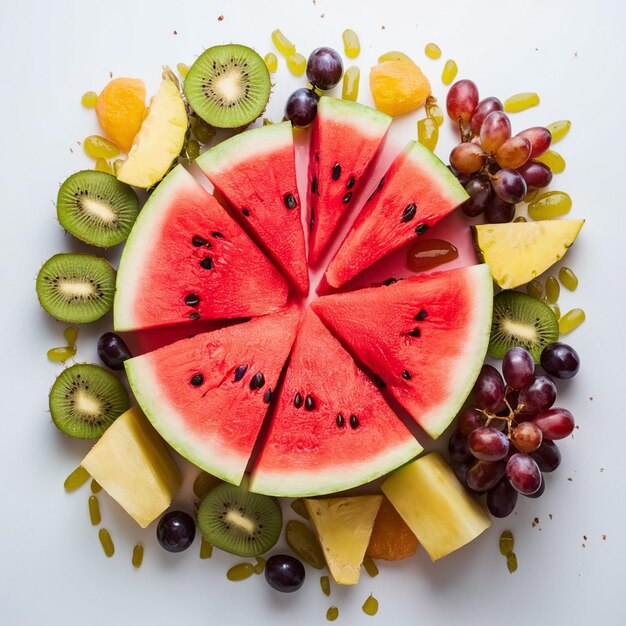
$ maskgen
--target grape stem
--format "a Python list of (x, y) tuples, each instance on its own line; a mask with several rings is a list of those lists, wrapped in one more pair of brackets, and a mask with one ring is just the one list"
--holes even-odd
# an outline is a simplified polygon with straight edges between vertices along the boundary
[(476, 409), (486, 420), (485, 426), (489, 427), (494, 420), (505, 421), (507, 425), (507, 438), (511, 439), (511, 430), (516, 424), (516, 417), (524, 408), (524, 404), (518, 404), (515, 409), (512, 408), (507, 398), (505, 396), (504, 402), (509, 412), (508, 415), (501, 416), (489, 412), (489, 411), (481, 409)]

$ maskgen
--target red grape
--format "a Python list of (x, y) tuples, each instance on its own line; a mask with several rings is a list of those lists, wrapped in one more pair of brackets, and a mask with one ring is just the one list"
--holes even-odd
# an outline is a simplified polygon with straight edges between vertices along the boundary
[(544, 438), (540, 447), (535, 451), (531, 453), (531, 457), (535, 460), (542, 472), (548, 473), (557, 469), (561, 461), (561, 455), (558, 446), (551, 440)]
[(492, 183), (493, 191), (505, 202), (514, 204), (522, 201), (527, 192), (527, 186), (525, 180), (516, 170), (504, 168), (497, 171), (492, 178)]
[(500, 147), (511, 135), (511, 128), (508, 116), (503, 111), (494, 111), (485, 118), (480, 129), (480, 138), (482, 149), (486, 154), (493, 155)]
[(494, 517), (501, 518), (508, 516), (514, 510), (518, 497), (518, 493), (511, 485), (508, 478), (504, 477), (487, 493), (487, 506), (489, 511)]
[(532, 452), (538, 449), (542, 442), (543, 438), (543, 434), (541, 429), (531, 421), (519, 423), (511, 432), (511, 442), (513, 445), (519, 452), (528, 453)]
[(499, 372), (492, 366), (484, 364), (474, 385), (473, 392), (475, 403), (478, 408), (492, 412), (496, 411), (500, 406), (504, 399), (505, 393), (505, 385)]
[(461, 462), (466, 461), (472, 458), (472, 454), (468, 447), (468, 441), (465, 435), (460, 430), (456, 430), (450, 438), (448, 448), (451, 457), (454, 461)]
[(478, 492), (483, 492), (487, 491), (496, 485), (500, 479), (504, 476), (506, 469), (506, 463), (503, 461), (489, 462), (490, 461), (477, 460), (469, 469), (466, 476), (466, 481), (469, 488)]
[(579, 369), (580, 363), (580, 359), (578, 353), (570, 346), (564, 343), (557, 342), (549, 345), (542, 351), (541, 358), (541, 365), (546, 372), (561, 379), (569, 379), (576, 375)]
[(467, 436), (476, 428), (483, 426), (484, 422), (480, 418), (478, 413), (474, 408), (469, 407), (460, 412), (458, 419), (458, 427), (461, 433)]
[(541, 478), (541, 484), (538, 490), (532, 494), (524, 494), (526, 497), (535, 499), (538, 498), (544, 493), (545, 489), (545, 480), (542, 475)]
[(465, 125), (469, 122), (471, 116), (478, 103), (479, 96), (477, 85), (472, 81), (467, 79), (458, 81), (451, 86), (447, 96), (446, 105), (448, 114), (453, 121), (457, 123), (460, 121)]
[(322, 90), (327, 90), (331, 89), (337, 85), (341, 79), (343, 72), (343, 66), (341, 57), (338, 52), (331, 48), (327, 47), (321, 47), (312, 51), (308, 59), (306, 69), (307, 78), (314, 86)]
[(476, 107), (470, 119), (470, 126), (472, 131), (475, 135), (479, 135), (482, 124), (487, 115), (494, 111), (503, 111), (503, 107), (502, 102), (497, 98), (491, 96), (480, 101)]
[(505, 434), (493, 427), (479, 427), (470, 433), (467, 439), (467, 446), (469, 451), (475, 458), (486, 461), (498, 461), (503, 459), (507, 456), (509, 449), (509, 441)]
[(519, 403), (524, 405), (522, 410), (526, 413), (536, 413), (549, 409), (553, 404), (556, 398), (557, 391), (553, 381), (548, 376), (537, 376), (533, 381), (522, 388), (518, 399)]
[(457, 170), (462, 173), (468, 174), (472, 174), (481, 169), (484, 163), (485, 154), (480, 146), (470, 142), (459, 144), (453, 148), (449, 158), (451, 165)]
[(520, 347), (513, 347), (508, 350), (503, 359), (502, 368), (503, 375), (509, 387), (514, 390), (519, 390), (526, 385), (533, 381), (535, 369), (535, 364), (532, 357), (528, 351)]
[(467, 485), (467, 474), (469, 470), (475, 461), (471, 459), (471, 461), (460, 462), (455, 464), (454, 471), (457, 478), (463, 485)]
[(300, 88), (291, 94), (287, 101), (284, 114), (286, 119), (290, 120), (295, 127), (305, 127), (311, 124), (317, 113), (317, 109), (318, 97), (314, 90), (305, 88)]
[(488, 179), (483, 176), (474, 176), (465, 186), (465, 191), (469, 194), (470, 198), (464, 202), (461, 206), (464, 213), (471, 217), (477, 216), (484, 211), (491, 195), (491, 185)]
[(542, 188), (548, 186), (552, 179), (552, 170), (546, 165), (538, 161), (534, 161), (530, 160), (516, 170), (521, 174), (525, 181), (528, 188)]
[(494, 157), (498, 164), (503, 168), (517, 169), (527, 162), (530, 156), (531, 149), (530, 142), (525, 137), (511, 137), (500, 146), (495, 153)]
[(516, 135), (518, 137), (524, 137), (530, 142), (531, 148), (530, 158), (534, 158), (545, 152), (550, 146), (552, 137), (550, 131), (544, 127), (532, 127), (521, 132)]
[(513, 488), (525, 495), (529, 495), (534, 493), (540, 488), (542, 479), (540, 470), (536, 462), (529, 455), (521, 453), (515, 453), (509, 459), (506, 465), (506, 475)]
[(512, 221), (515, 215), (515, 204), (506, 202), (494, 193), (492, 194), (485, 210), (485, 217), (488, 223), (508, 223)]
[(534, 417), (532, 422), (542, 431), (544, 436), (551, 440), (557, 440), (562, 439), (570, 435), (573, 431), (575, 424), (573, 415), (567, 410), (563, 408), (555, 408), (557, 407), (541, 412)]

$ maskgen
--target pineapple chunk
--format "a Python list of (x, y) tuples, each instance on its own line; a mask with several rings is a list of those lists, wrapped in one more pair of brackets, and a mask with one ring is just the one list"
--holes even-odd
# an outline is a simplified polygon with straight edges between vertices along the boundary
[(488, 224), (472, 226), (476, 249), (479, 255), (490, 267), (494, 281), (503, 289), (511, 289), (527, 283), (542, 273), (562, 258), (573, 243), (584, 224), (584, 220), (554, 220), (552, 221), (518, 222), (502, 224)]
[(146, 527), (168, 507), (181, 483), (181, 477), (178, 469), (169, 455), (163, 441), (148, 421), (139, 407), (133, 407), (117, 418), (83, 460), (81, 464), (112, 498), (117, 501), (142, 528)]
[(328, 567), (336, 583), (350, 585), (359, 583), (360, 567), (363, 561), (378, 510), (383, 496), (374, 495), (372, 496), (361, 496), (320, 499), (304, 499), (305, 506), (319, 538)]
[(413, 461), (391, 475), (382, 485), (382, 490), (421, 543), (433, 561), (445, 556), (473, 540), (491, 525), (491, 519), (483, 508), (466, 490), (458, 480), (451, 469), (439, 453), (433, 452)]

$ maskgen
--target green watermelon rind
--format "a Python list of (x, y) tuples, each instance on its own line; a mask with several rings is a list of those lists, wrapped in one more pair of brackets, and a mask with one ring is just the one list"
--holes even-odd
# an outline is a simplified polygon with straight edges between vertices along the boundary
[(385, 134), (393, 119), (392, 117), (373, 108), (365, 105), (350, 101), (326, 96), (322, 96), (319, 101), (318, 106), (318, 113), (320, 119), (329, 120), (335, 120), (342, 124), (347, 124), (355, 127), (361, 135), (371, 135), (377, 137)]

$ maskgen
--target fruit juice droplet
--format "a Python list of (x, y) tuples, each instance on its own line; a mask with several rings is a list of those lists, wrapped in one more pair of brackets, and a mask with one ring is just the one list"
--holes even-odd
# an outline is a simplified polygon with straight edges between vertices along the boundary
[(339, 614), (339, 609), (335, 606), (330, 606), (326, 613), (326, 619), (329, 621), (334, 621), (338, 618)]
[(418, 141), (433, 153), (438, 141), (438, 125), (436, 121), (429, 117), (428, 117), (418, 120), (417, 125)]
[(71, 492), (79, 488), (89, 480), (90, 476), (86, 469), (79, 465), (70, 475), (68, 475), (64, 482), (64, 487), (66, 491)]
[(564, 287), (570, 291), (575, 291), (578, 285), (578, 278), (570, 268), (564, 266), (560, 268), (559, 273), (559, 279), (561, 283)]
[(510, 113), (522, 111), (537, 105), (540, 103), (540, 99), (537, 93), (533, 92), (517, 93), (504, 101), (504, 111)]
[(514, 573), (517, 569), (518, 567), (517, 558), (515, 553), (510, 553), (512, 554), (507, 555), (507, 567), (510, 573)]
[(101, 528), (99, 531), (99, 539), (104, 551), (105, 555), (108, 557), (112, 557), (115, 551), (114, 545), (111, 537), (107, 529)]
[(136, 569), (140, 568), (143, 560), (144, 549), (141, 543), (137, 543), (133, 548), (132, 559), (132, 564)]
[(102, 490), (102, 488), (98, 482), (94, 479), (92, 479), (90, 487), (93, 494), (97, 494), (98, 493)]
[(81, 99), (81, 103), (84, 107), (89, 108), (93, 108), (97, 105), (98, 95), (93, 91), (87, 91), (82, 95)]
[(425, 53), (428, 58), (433, 59), (440, 59), (442, 52), (438, 45), (434, 43), (428, 43), (425, 47)]
[(255, 556), (257, 563), (253, 566), (254, 570), (254, 573), (258, 575), (264, 572), (266, 565), (266, 560), (262, 557), (257, 556), (256, 558)]
[(358, 57), (360, 53), (361, 49), (359, 38), (356, 32), (351, 29), (345, 29), (342, 35), (342, 38), (344, 46), (344, 50), (347, 57), (352, 59)]
[(271, 37), (274, 44), (280, 53), (285, 56), (288, 57), (296, 52), (296, 48), (294, 44), (286, 38), (284, 34), (278, 29), (277, 29), (272, 32)]
[(407, 255), (407, 265), (410, 270), (414, 272), (420, 272), (428, 270), (449, 262), (458, 257), (458, 250), (452, 243), (438, 239), (423, 240), (417, 239), (409, 249)]
[(559, 320), (559, 331), (561, 335), (568, 334), (578, 327), (585, 319), (585, 314), (583, 310), (579, 308), (574, 308), (563, 315)]
[(50, 361), (57, 362), (63, 362), (76, 355), (76, 349), (71, 347), (56, 347), (51, 349), (47, 353), (47, 357)]
[(289, 70), (293, 75), (298, 77), (303, 75), (305, 71), (306, 67), (306, 58), (302, 54), (298, 53), (294, 53), (287, 58), (287, 65)]
[(89, 513), (92, 526), (98, 526), (101, 522), (101, 516), (98, 499), (94, 494), (89, 497), (88, 503)]
[(330, 596), (331, 590), (330, 585), (330, 581), (328, 576), (321, 576), (320, 579), (320, 584), (322, 591), (326, 596)]
[(358, 97), (360, 78), (360, 69), (355, 66), (351, 66), (345, 71), (342, 83), (342, 98), (345, 100), (356, 101)]
[(500, 552), (504, 557), (512, 553), (514, 549), (514, 536), (510, 530), (506, 530), (502, 532), (499, 541), (499, 546)]
[(528, 205), (528, 213), (531, 218), (535, 220), (549, 220), (566, 214), (571, 210), (572, 204), (571, 197), (566, 192), (556, 191), (550, 191), (541, 195), (535, 200)]
[(245, 563), (245, 562), (233, 566), (228, 570), (226, 576), (228, 580), (233, 581), (240, 581), (249, 578), (254, 572), (254, 566), (250, 563)]
[(365, 556), (363, 561), (363, 565), (366, 571), (370, 577), (374, 577), (378, 575), (379, 571), (377, 566), (373, 559), (369, 556)]
[(571, 120), (560, 120), (547, 125), (547, 128), (550, 132), (552, 136), (551, 145), (557, 142), (567, 135), (571, 127)]
[(550, 168), (554, 174), (562, 173), (566, 167), (566, 163), (564, 158), (560, 154), (555, 151), (551, 150), (547, 150), (542, 154), (534, 158), (538, 161), (542, 162)]
[(527, 285), (526, 289), (528, 294), (534, 298), (541, 300), (544, 296), (544, 290), (543, 286), (539, 280), (533, 278)]
[(379, 604), (377, 599), (371, 594), (366, 600), (362, 606), (362, 609), (364, 613), (370, 616), (374, 616), (378, 612), (378, 608)]
[(546, 280), (546, 284), (545, 288), (546, 292), (546, 298), (549, 303), (555, 304), (558, 300), (560, 293), (560, 286), (558, 280), (553, 276), (549, 276)]
[(277, 71), (278, 63), (278, 59), (274, 53), (270, 52), (264, 56), (264, 61), (267, 68), (270, 73), (274, 73)]
[(200, 552), (200, 559), (206, 559), (211, 558), (213, 548), (212, 544), (203, 538), (201, 543)]
[(109, 164), (104, 158), (98, 157), (95, 162), (94, 170), (111, 174), (113, 173), (113, 169)]
[(72, 348), (76, 346), (76, 342), (78, 335), (78, 328), (71, 326), (64, 329), (64, 337), (68, 343), (68, 347)]
[(561, 315), (560, 308), (558, 304), (549, 302), (546, 298), (542, 301), (551, 309), (554, 314), (557, 321), (560, 319)]
[(441, 78), (443, 83), (447, 85), (451, 84), (457, 75), (458, 69), (456, 62), (450, 59), (446, 61), (443, 69)]
[(100, 158), (104, 159), (115, 158), (120, 154), (119, 148), (114, 144), (105, 138), (97, 135), (92, 135), (85, 138), (83, 142), (83, 147), (86, 154), (90, 157), (94, 159)]
[(177, 65), (177, 69), (180, 75), (184, 78), (188, 75), (189, 68), (186, 64), (182, 63), (178, 63)]

